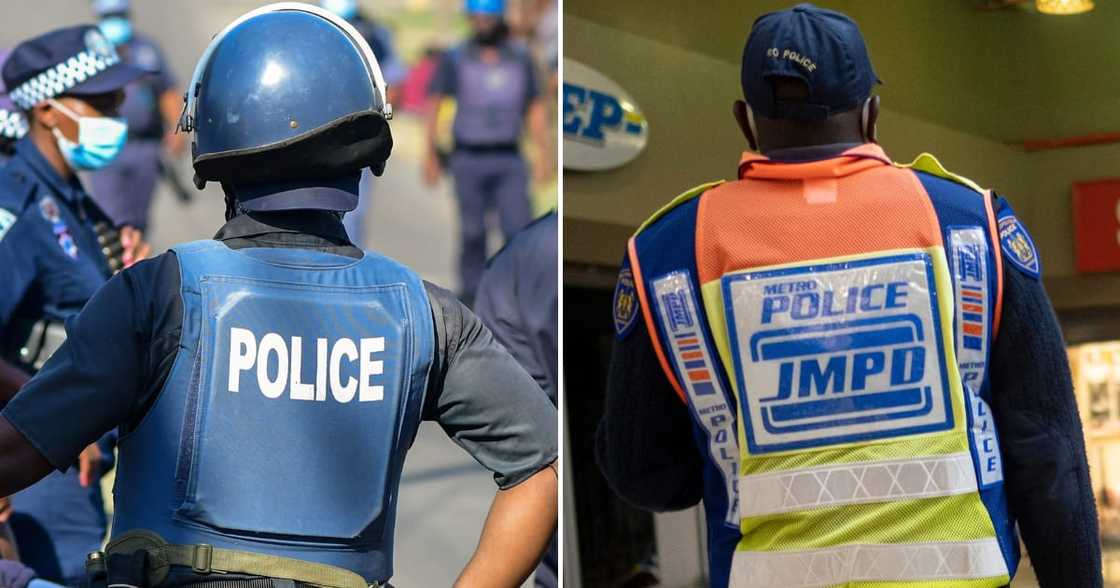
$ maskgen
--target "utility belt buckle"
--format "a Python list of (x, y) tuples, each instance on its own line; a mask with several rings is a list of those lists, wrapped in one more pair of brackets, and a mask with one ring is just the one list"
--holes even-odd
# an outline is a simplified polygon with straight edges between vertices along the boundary
[(213, 553), (213, 546), (209, 544), (195, 544), (193, 547), (191, 570), (198, 574), (210, 574), (212, 570), (211, 566)]

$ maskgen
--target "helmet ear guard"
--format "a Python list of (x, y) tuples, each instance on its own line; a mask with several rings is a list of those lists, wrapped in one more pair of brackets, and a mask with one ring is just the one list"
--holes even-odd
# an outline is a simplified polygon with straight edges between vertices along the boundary
[(367, 167), (380, 176), (391, 153), (393, 142), (389, 124), (379, 112), (367, 111), (341, 117), (329, 124), (287, 140), (250, 149), (207, 154), (194, 158), (196, 185), (208, 181), (221, 181), (236, 184), (316, 178), (329, 178), (355, 172)]

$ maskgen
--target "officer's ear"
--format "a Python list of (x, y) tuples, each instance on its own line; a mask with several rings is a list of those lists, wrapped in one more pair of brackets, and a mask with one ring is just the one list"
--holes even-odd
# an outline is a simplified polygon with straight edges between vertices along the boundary
[(48, 129), (56, 128), (59, 124), (59, 117), (61, 113), (51, 105), (49, 101), (42, 101), (32, 107), (29, 118), (38, 122)]
[(742, 132), (747, 140), (751, 150), (758, 152), (759, 151), (757, 139), (755, 135), (754, 126), (751, 122), (751, 115), (746, 104), (743, 100), (736, 100), (733, 105), (733, 114)]
[(861, 118), (861, 134), (863, 135), (865, 142), (877, 143), (877, 121), (880, 110), (880, 97), (877, 95), (873, 95), (865, 102)]

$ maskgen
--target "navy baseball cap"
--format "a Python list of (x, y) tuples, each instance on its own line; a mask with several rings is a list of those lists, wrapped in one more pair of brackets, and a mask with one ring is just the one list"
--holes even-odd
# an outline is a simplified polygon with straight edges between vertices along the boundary
[[(763, 15), (754, 22), (743, 52), (741, 79), (745, 100), (757, 114), (770, 118), (805, 120), (821, 120), (859, 106), (870, 96), (873, 86), (880, 81), (874, 70), (860, 30), (852, 19), (841, 13), (802, 3), (790, 9)], [(802, 80), (808, 88), (808, 98), (804, 101), (785, 101), (775, 98), (771, 78), (788, 77)]]
[(80, 96), (102, 94), (122, 89), (129, 83), (146, 74), (145, 70), (122, 62), (116, 50), (95, 25), (81, 25), (54, 30), (20, 43), (11, 51), (0, 73), (11, 100), (22, 109), (28, 110), (40, 102), (62, 95)]

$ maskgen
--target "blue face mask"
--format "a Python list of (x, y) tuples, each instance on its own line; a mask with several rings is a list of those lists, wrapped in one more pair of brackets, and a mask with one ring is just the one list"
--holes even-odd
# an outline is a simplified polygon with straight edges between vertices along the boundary
[(50, 100), (51, 105), (79, 124), (78, 143), (69, 140), (56, 128), (52, 129), (61, 153), (73, 170), (92, 171), (104, 168), (118, 156), (127, 140), (127, 123), (121, 118), (79, 116), (55, 100)]
[(130, 21), (124, 17), (116, 16), (102, 19), (98, 26), (100, 30), (110, 43), (116, 46), (126, 43), (132, 38), (132, 29)]

